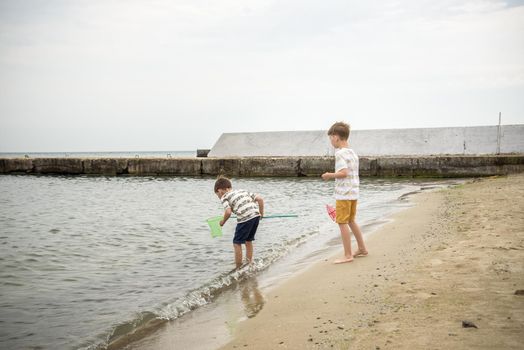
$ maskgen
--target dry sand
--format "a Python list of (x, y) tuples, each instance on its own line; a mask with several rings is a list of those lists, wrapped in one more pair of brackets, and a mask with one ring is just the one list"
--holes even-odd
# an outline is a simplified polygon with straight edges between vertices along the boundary
[[(293, 277), (265, 296), (266, 305), (255, 317), (240, 323), (235, 330), (234, 339), (222, 349), (505, 349), (524, 349), (524, 295), (515, 295), (516, 290), (524, 290), (524, 174), (506, 177), (475, 180), (455, 188), (420, 194), (412, 198), (417, 205), (394, 216), (394, 220), (372, 235), (367, 242), (370, 255), (342, 265), (332, 265), (331, 260), (320, 262), (299, 275)], [(473, 322), (479, 328), (463, 328), (462, 321)]]

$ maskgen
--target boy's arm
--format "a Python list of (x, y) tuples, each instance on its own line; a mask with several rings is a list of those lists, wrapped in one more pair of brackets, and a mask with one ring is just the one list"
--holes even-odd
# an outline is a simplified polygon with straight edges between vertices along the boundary
[(259, 211), (262, 218), (264, 215), (264, 203), (263, 198), (259, 195), (258, 194), (255, 198), (255, 200), (257, 203), (259, 207)]
[(337, 172), (333, 173), (327, 172), (325, 173), (321, 176), (323, 180), (327, 180), (340, 178), (344, 178), (348, 176), (348, 170), (349, 169), (346, 168), (342, 169)]
[(225, 210), (223, 219), (219, 222), (220, 226), (223, 226), (227, 221), (230, 217), (232, 213), (232, 209), (229, 207)]

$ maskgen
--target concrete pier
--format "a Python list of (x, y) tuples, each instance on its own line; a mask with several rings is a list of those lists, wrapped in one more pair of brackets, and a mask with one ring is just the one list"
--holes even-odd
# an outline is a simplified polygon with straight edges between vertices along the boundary
[[(211, 150), (199, 150), (196, 158), (17, 158), (0, 158), (0, 174), (34, 174), (132, 176), (215, 176), (221, 174), (233, 177), (286, 177), (317, 176), (334, 169), (334, 151), (324, 130), (316, 131), (265, 132), (253, 133), (224, 133)], [(512, 125), (466, 127), (403, 129), (363, 130), (351, 131), (350, 146), (360, 155), (360, 176), (393, 177), (397, 176), (412, 177), (469, 177), (512, 174), (524, 171), (524, 124)]]
[[(350, 147), (354, 149), (359, 156), (365, 157), (466, 155), (513, 154), (524, 154), (524, 123), (516, 125), (488, 126), (398, 129), (358, 130), (352, 130), (349, 139)], [(225, 133), (221, 135), (207, 156), (211, 158), (246, 157), (264, 157), (331, 156), (335, 153), (327, 136), (327, 129), (316, 131), (293, 131), (242, 133)]]
[[(323, 172), (334, 170), (334, 157), (321, 157), (303, 156), (301, 157), (248, 157), (226, 158), (87, 158), (20, 158), (16, 159), (0, 158), (0, 174), (43, 174), (68, 175), (137, 176), (216, 176), (220, 174), (233, 177), (285, 177), (320, 176)], [(360, 157), (360, 176), (393, 177), (467, 177), (501, 175), (524, 172), (524, 154), (516, 155), (470, 155), (448, 156), (404, 156), (382, 157)]]

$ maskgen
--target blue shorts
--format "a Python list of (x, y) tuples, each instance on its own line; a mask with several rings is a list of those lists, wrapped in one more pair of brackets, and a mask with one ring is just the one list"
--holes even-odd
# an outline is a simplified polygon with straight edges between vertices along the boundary
[(243, 244), (247, 241), (253, 241), (259, 224), (260, 217), (255, 217), (248, 221), (237, 224), (233, 241), (234, 244)]

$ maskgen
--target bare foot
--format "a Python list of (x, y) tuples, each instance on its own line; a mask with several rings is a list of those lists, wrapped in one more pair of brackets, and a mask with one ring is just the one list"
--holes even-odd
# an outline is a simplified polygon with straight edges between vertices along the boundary
[(353, 257), (364, 257), (368, 255), (368, 251), (361, 251), (360, 249), (356, 249), (358, 250), (353, 254)]
[(335, 264), (339, 264), (352, 262), (353, 260), (352, 256), (351, 258), (343, 257), (345, 258), (338, 259), (333, 262)]

